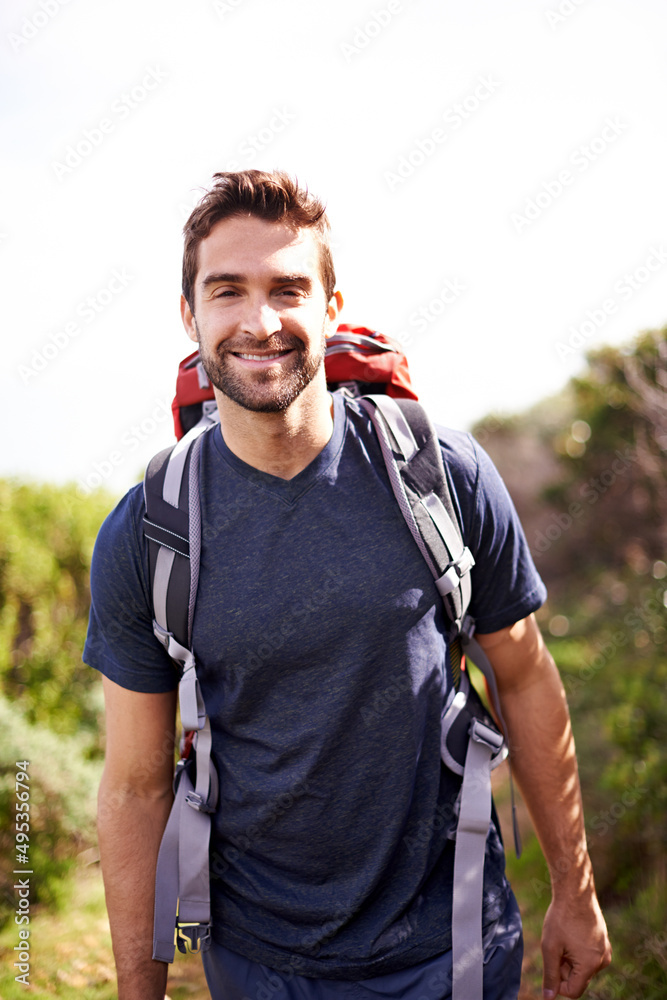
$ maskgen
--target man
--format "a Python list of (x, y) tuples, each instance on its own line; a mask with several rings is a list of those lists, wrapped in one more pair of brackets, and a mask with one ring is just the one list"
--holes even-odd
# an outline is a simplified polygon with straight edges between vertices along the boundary
[[(370, 420), (358, 403), (327, 391), (323, 365), (326, 338), (335, 330), (340, 309), (323, 206), (283, 174), (222, 173), (185, 225), (182, 319), (214, 387), (221, 425), (205, 435), (201, 459), (203, 546), (193, 639), (222, 793), (211, 840), (213, 944), (203, 958), (212, 997), (236, 998), (449, 997), (451, 988), (451, 908), (454, 806), (460, 780), (440, 764), (440, 721), (447, 664), (447, 622), (432, 577), (397, 508)], [(479, 639), (494, 665), (517, 778), (555, 878), (543, 936), (544, 996), (580, 996), (591, 977), (611, 959), (586, 847), (575, 756), (562, 685), (532, 616), (545, 597), (510, 500), (488, 459), (467, 435), (443, 431), (442, 448), (453, 482), (466, 541), (475, 556), (472, 607)], [(151, 959), (155, 861), (171, 801), (176, 672), (153, 633), (147, 558), (141, 535), (142, 491), (135, 487), (105, 521), (93, 559), (91, 625), (84, 658), (104, 674), (108, 753), (100, 792), (99, 839), (121, 1000), (163, 998), (168, 967)], [(485, 1000), (516, 997), (523, 947), (516, 903), (504, 876), (504, 856), (495, 820), (487, 840), (484, 882)], [(389, 688), (402, 692), (380, 714), (367, 711)]]

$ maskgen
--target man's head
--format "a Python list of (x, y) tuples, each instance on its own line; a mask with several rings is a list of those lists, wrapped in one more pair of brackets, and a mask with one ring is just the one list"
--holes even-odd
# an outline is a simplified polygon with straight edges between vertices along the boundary
[(285, 173), (278, 171), (270, 173), (258, 169), (234, 172), (214, 173), (215, 184), (204, 196), (189, 217), (184, 228), (185, 238), (182, 277), (182, 292), (191, 310), (195, 312), (194, 287), (199, 265), (199, 245), (209, 234), (216, 223), (227, 218), (250, 215), (268, 222), (279, 222), (294, 229), (312, 229), (319, 251), (319, 269), (327, 303), (333, 297), (336, 280), (330, 245), (330, 226), (322, 202)]
[(325, 340), (334, 330), (343, 298), (334, 289), (335, 278), (328, 241), (329, 225), (320, 202), (285, 175), (247, 171), (214, 175), (218, 181), (193, 212), (186, 225), (181, 310), (187, 334), (198, 343), (202, 364), (217, 393), (219, 407), (225, 398), (248, 410), (279, 413), (288, 409), (301, 396), (302, 400), (327, 399), (324, 368)]

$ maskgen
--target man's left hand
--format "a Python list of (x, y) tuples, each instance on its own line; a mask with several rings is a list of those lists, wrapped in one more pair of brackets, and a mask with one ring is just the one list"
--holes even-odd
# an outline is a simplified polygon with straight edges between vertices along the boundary
[(605, 922), (594, 891), (584, 897), (573, 898), (567, 895), (555, 895), (547, 911), (543, 927), (542, 948), (544, 966), (543, 993), (545, 1000), (551, 1000), (558, 995), (570, 998), (580, 997), (593, 977), (610, 963), (612, 953)]

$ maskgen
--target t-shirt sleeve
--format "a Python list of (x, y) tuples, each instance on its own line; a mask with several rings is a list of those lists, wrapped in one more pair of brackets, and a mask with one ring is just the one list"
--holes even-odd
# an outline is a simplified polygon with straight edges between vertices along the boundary
[(103, 523), (96, 540), (91, 567), (91, 606), (88, 631), (83, 654), (84, 661), (124, 688), (143, 693), (163, 693), (177, 688), (178, 676), (175, 667), (164, 649), (154, 636), (152, 626), (152, 609), (149, 594), (147, 561), (139, 527), (144, 512), (142, 489), (139, 485), (128, 492)]
[(440, 437), (444, 459), (461, 517), (464, 538), (475, 559), (475, 565), (471, 571), (472, 593), (470, 610), (479, 633), (489, 633), (508, 627), (538, 609), (547, 598), (546, 588), (536, 569), (518, 515), (505, 485), (487, 452), (469, 435), (457, 434), (453, 437), (451, 432)]

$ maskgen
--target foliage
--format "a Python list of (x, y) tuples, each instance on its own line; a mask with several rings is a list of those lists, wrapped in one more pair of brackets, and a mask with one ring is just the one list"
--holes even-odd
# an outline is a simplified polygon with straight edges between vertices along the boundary
[[(599, 1000), (662, 998), (667, 970), (667, 876), (664, 847), (667, 837), (667, 702), (667, 559), (667, 330), (644, 334), (627, 349), (605, 348), (589, 355), (588, 367), (553, 404), (542, 404), (526, 416), (479, 426), (490, 452), (507, 479), (518, 479), (517, 466), (525, 468), (519, 505), (538, 568), (551, 593), (540, 617), (562, 675), (571, 709), (587, 816), (587, 832), (599, 895), (608, 919), (615, 957), (612, 967), (588, 991)], [(510, 862), (528, 920), (540, 913), (549, 876), (532, 849), (520, 862)], [(526, 466), (542, 473), (525, 477)]]
[[(34, 873), (30, 878), (30, 902), (54, 905), (59, 902), (64, 876), (75, 861), (76, 855), (95, 843), (96, 790), (101, 772), (101, 763), (84, 760), (78, 738), (55, 734), (43, 726), (29, 724), (17, 703), (0, 696), (0, 859), (0, 926), (13, 915), (16, 905), (14, 869), (29, 869)], [(29, 798), (28, 864), (24, 866), (16, 849), (16, 762), (30, 762), (24, 772), (28, 774)]]
[(19, 704), (29, 720), (42, 723), (63, 734), (79, 733), (92, 752), (100, 750), (98, 730), (100, 686), (93, 671), (81, 663), (89, 605), (89, 565), (96, 533), (113, 500), (105, 494), (94, 494), (82, 501), (74, 487), (20, 484), (10, 481), (0, 481), (0, 691)]

